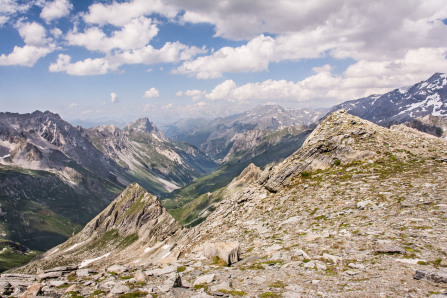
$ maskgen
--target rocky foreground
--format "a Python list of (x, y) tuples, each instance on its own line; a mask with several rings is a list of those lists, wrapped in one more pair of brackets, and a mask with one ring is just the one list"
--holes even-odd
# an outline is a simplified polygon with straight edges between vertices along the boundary
[[(114, 296), (131, 297), (200, 297), (219, 296), (286, 297), (442, 297), (447, 291), (447, 141), (399, 125), (388, 130), (339, 110), (327, 117), (298, 151), (276, 167), (262, 171), (252, 165), (249, 170), (258, 179), (220, 202), (215, 211), (201, 224), (191, 229), (185, 229), (175, 223), (155, 198), (146, 193), (137, 185), (132, 185), (80, 233), (26, 266), (0, 277), (3, 295), (30, 297), (37, 296), (91, 297)], [(170, 225), (158, 225), (156, 209), (161, 221)], [(151, 224), (140, 219), (146, 215)]]

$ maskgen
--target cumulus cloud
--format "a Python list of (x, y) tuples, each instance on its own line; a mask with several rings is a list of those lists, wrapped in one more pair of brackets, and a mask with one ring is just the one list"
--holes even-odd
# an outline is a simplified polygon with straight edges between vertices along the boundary
[(69, 106), (70, 109), (77, 107), (79, 105), (76, 103), (71, 103)]
[(19, 13), (23, 13), (27, 11), (31, 6), (35, 4), (35, 1), (24, 1), (26, 2), (20, 1), (20, 2), (16, 0), (0, 0), (0, 26), (1, 26), (7, 23), (11, 18), (12, 17)]
[(186, 96), (191, 97), (193, 101), (196, 101), (202, 98), (206, 93), (206, 91), (202, 90), (195, 89), (191, 90), (181, 91), (176, 92), (176, 96)]
[[(271, 63), (324, 57), (329, 55), (336, 58), (351, 58), (355, 60), (384, 61), (391, 59), (398, 59), (412, 49), (447, 47), (447, 40), (437, 37), (447, 35), (447, 27), (442, 21), (447, 14), (447, 7), (442, 0), (431, 0), (424, 2), (378, 1), (372, 8), (369, 2), (347, 1), (299, 1), (282, 0), (273, 2), (248, 0), (241, 4), (236, 1), (219, 1), (201, 6), (184, 4), (187, 9), (183, 16), (184, 20), (192, 22), (207, 22), (216, 25), (216, 35), (234, 39), (249, 39), (247, 43), (239, 47), (225, 47), (207, 56), (199, 57), (192, 61), (186, 61), (175, 71), (204, 79), (223, 77), (223, 73), (266, 71)], [(246, 10), (241, 8), (245, 5), (252, 5), (252, 9)], [(264, 36), (263, 32), (273, 33), (273, 36)]]
[(111, 94), (110, 92), (110, 99), (111, 103), (117, 103), (119, 102), (118, 95), (116, 93), (112, 92)]
[(71, 63), (71, 56), (63, 54), (59, 54), (56, 63), (50, 64), (49, 69), (50, 72), (66, 72), (67, 74), (79, 76), (98, 75), (102, 75), (117, 70), (118, 65), (114, 65), (110, 63), (106, 59), (102, 58), (98, 58), (94, 59), (89, 58), (84, 60)]
[(165, 3), (165, 1), (159, 0), (135, 0), (127, 2), (114, 2), (110, 4), (96, 3), (89, 7), (89, 11), (83, 17), (84, 21), (88, 23), (97, 24), (102, 26), (108, 24), (116, 26), (123, 26), (133, 19), (145, 15), (149, 15), (155, 13), (171, 18), (176, 16), (178, 9)]
[(19, 23), (17, 26), (20, 35), (26, 44), (31, 46), (42, 47), (46, 45), (50, 40), (46, 38), (46, 32), (45, 28), (41, 25), (35, 22), (30, 22), (32, 23)]
[(158, 34), (158, 29), (156, 25), (152, 23), (150, 18), (140, 17), (132, 20), (121, 28), (121, 30), (114, 31), (110, 37), (105, 34), (102, 29), (95, 27), (87, 28), (85, 32), (70, 31), (65, 37), (70, 45), (81, 46), (93, 51), (99, 51), (107, 53), (114, 49), (130, 50), (142, 48), (147, 45), (152, 38)]
[(52, 21), (53, 20), (61, 18), (65, 16), (69, 15), (70, 11), (73, 7), (73, 5), (68, 1), (70, 0), (54, 0), (54, 1), (46, 3), (42, 10), (40, 17), (46, 21), (48, 23)]
[(143, 96), (145, 98), (156, 98), (160, 96), (159, 91), (155, 88), (153, 87), (148, 90), (146, 90)]
[(266, 80), (262, 82), (249, 83), (239, 86), (232, 80), (227, 80), (218, 85), (212, 91), (204, 96), (211, 101), (224, 100), (231, 102), (260, 104), (272, 101), (287, 101), (297, 103), (309, 103), (314, 100), (313, 104), (318, 106), (318, 100), (321, 105), (333, 104), (374, 94), (381, 94), (399, 86), (408, 86), (425, 79), (435, 72), (444, 72), (447, 67), (447, 48), (423, 48), (409, 51), (403, 58), (379, 62), (362, 60), (348, 67), (342, 74), (333, 74), (331, 65), (327, 65), (313, 68), (315, 74), (297, 82), (282, 80)]
[(57, 49), (56, 45), (52, 43), (51, 39), (46, 37), (46, 31), (44, 27), (39, 24), (34, 22), (26, 23), (19, 22), (16, 26), (20, 35), (25, 43), (25, 46), (21, 47), (15, 46), (12, 52), (8, 55), (4, 54), (0, 55), (0, 65), (18, 65), (30, 67), (34, 65), (39, 59), (47, 55)]

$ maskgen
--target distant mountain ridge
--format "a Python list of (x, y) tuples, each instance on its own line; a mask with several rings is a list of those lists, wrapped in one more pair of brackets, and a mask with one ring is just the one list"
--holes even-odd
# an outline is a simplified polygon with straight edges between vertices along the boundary
[(443, 117), (447, 116), (447, 74), (441, 73), (435, 73), (428, 79), (420, 82), (407, 89), (396, 89), (382, 95), (371, 95), (367, 97), (345, 102), (332, 108), (331, 112), (344, 108), (351, 114), (373, 122), (380, 125), (385, 126), (406, 122), (418, 117), (423, 117), (427, 115), (439, 116)]
[(276, 131), (288, 127), (299, 125), (309, 126), (317, 122), (320, 117), (323, 116), (323, 112), (306, 109), (286, 109), (278, 105), (260, 105), (246, 112), (223, 118), (219, 118), (212, 120), (199, 119), (195, 120), (181, 121), (166, 128), (166, 134), (174, 140), (190, 143), (198, 147), (208, 156), (218, 161), (223, 161), (231, 149), (235, 140), (238, 139), (237, 135), (246, 133), (252, 131)]

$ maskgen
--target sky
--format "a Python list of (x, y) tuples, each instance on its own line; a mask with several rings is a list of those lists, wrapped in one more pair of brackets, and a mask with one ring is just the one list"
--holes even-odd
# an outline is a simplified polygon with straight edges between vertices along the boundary
[(104, 121), (110, 119), (123, 122), (145, 117), (162, 124), (188, 118), (227, 116), (261, 104), (278, 104), (288, 108), (308, 107), (313, 108), (329, 107), (344, 101), (386, 92), (396, 88), (412, 85), (431, 76), (434, 72), (447, 72), (447, 0), (275, 0), (121, 0), (0, 0), (0, 111), (27, 113), (37, 110), (57, 112), (66, 120)]

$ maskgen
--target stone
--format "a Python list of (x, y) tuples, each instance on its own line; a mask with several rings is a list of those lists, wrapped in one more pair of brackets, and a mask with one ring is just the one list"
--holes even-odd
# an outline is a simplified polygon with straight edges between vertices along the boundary
[(306, 263), (304, 263), (303, 267), (306, 268), (311, 268), (311, 269), (315, 268), (315, 261), (310, 261)]
[(172, 288), (171, 290), (170, 288), (170, 292), (174, 298), (178, 298), (191, 297), (195, 294), (197, 293), (193, 291), (185, 288)]
[(137, 282), (146, 282), (146, 275), (142, 270), (138, 270), (134, 273), (134, 277)]
[(128, 268), (124, 266), (120, 265), (113, 265), (108, 268), (107, 269), (108, 272), (114, 272), (118, 274), (121, 274), (129, 270), (128, 269)]
[(9, 282), (5, 281), (0, 281), (0, 294), (5, 295), (9, 295), (13, 293), (13, 289), (12, 285)]
[(357, 203), (356, 205), (357, 209), (363, 210), (366, 209), (367, 206), (372, 204), (373, 203), (369, 200), (365, 200), (367, 201), (362, 201)]
[(324, 264), (324, 263), (320, 261), (316, 261), (315, 263), (317, 270), (320, 270), (325, 271), (327, 268), (326, 264)]
[(45, 270), (44, 269), (44, 273), (55, 272), (60, 272), (58, 271), (65, 272), (70, 272), (78, 269), (78, 266), (62, 266), (53, 268)]
[(354, 269), (365, 270), (366, 268), (363, 264), (351, 263), (348, 264), (349, 267)]
[(170, 266), (166, 267), (152, 270), (149, 270), (145, 271), (145, 274), (149, 276), (159, 276), (169, 274), (173, 272), (176, 272), (177, 268), (177, 266)]
[(323, 259), (329, 261), (330, 261), (335, 265), (336, 265), (343, 260), (342, 259), (342, 258), (337, 256), (331, 255), (326, 253), (325, 252), (322, 256)]
[(170, 288), (170, 289), (173, 288), (178, 287), (182, 287), (182, 282), (181, 275), (178, 273), (171, 273), (168, 277), (164, 283), (164, 286), (166, 286)]
[(106, 281), (102, 282), (99, 286), (100, 291), (101, 290), (110, 291), (110, 289), (114, 288), (116, 286), (116, 282), (114, 281)]
[(440, 263), (439, 265), (442, 267), (447, 267), (447, 260), (445, 259), (443, 259)]
[(217, 243), (207, 243), (203, 245), (203, 250), (204, 256), (211, 259), (217, 256), (228, 264), (229, 266), (239, 261), (240, 259), (240, 246), (238, 242), (219, 242)]
[(35, 297), (40, 293), (41, 289), (41, 285), (40, 283), (36, 283), (28, 287), (26, 291), (19, 297), (21, 298), (31, 298)]
[(298, 256), (302, 256), (307, 259), (311, 259), (310, 257), (306, 252), (301, 249), (298, 249), (294, 251), (294, 254)]
[(54, 287), (58, 287), (66, 283), (65, 280), (51, 280), (49, 284)]
[(416, 271), (413, 277), (417, 280), (425, 279), (426, 280), (437, 283), (447, 283), (447, 272), (436, 272), (421, 270), (416, 270)]
[(38, 274), (36, 278), (39, 282), (40, 281), (48, 279), (61, 277), (63, 276), (63, 272), (61, 271), (50, 271), (52, 272), (44, 273), (39, 275)]
[(211, 283), (212, 283), (213, 279), (214, 281), (215, 275), (213, 274), (207, 274), (205, 275), (200, 276), (195, 280), (194, 285), (200, 284)]
[(130, 290), (131, 289), (127, 286), (123, 285), (116, 285), (116, 286), (112, 288), (110, 292), (112, 294), (116, 294), (114, 295), (119, 294), (128, 293)]
[(394, 253), (404, 254), (406, 253), (405, 249), (402, 248), (388, 241), (379, 241), (377, 247), (376, 251), (377, 253), (381, 253), (396, 254)]
[(76, 276), (81, 277), (88, 277), (91, 271), (89, 270), (91, 269), (80, 269), (76, 270)]
[(225, 281), (221, 283), (216, 285), (211, 286), (210, 290), (213, 291), (226, 290), (231, 291), (232, 289), (232, 285), (231, 281)]

